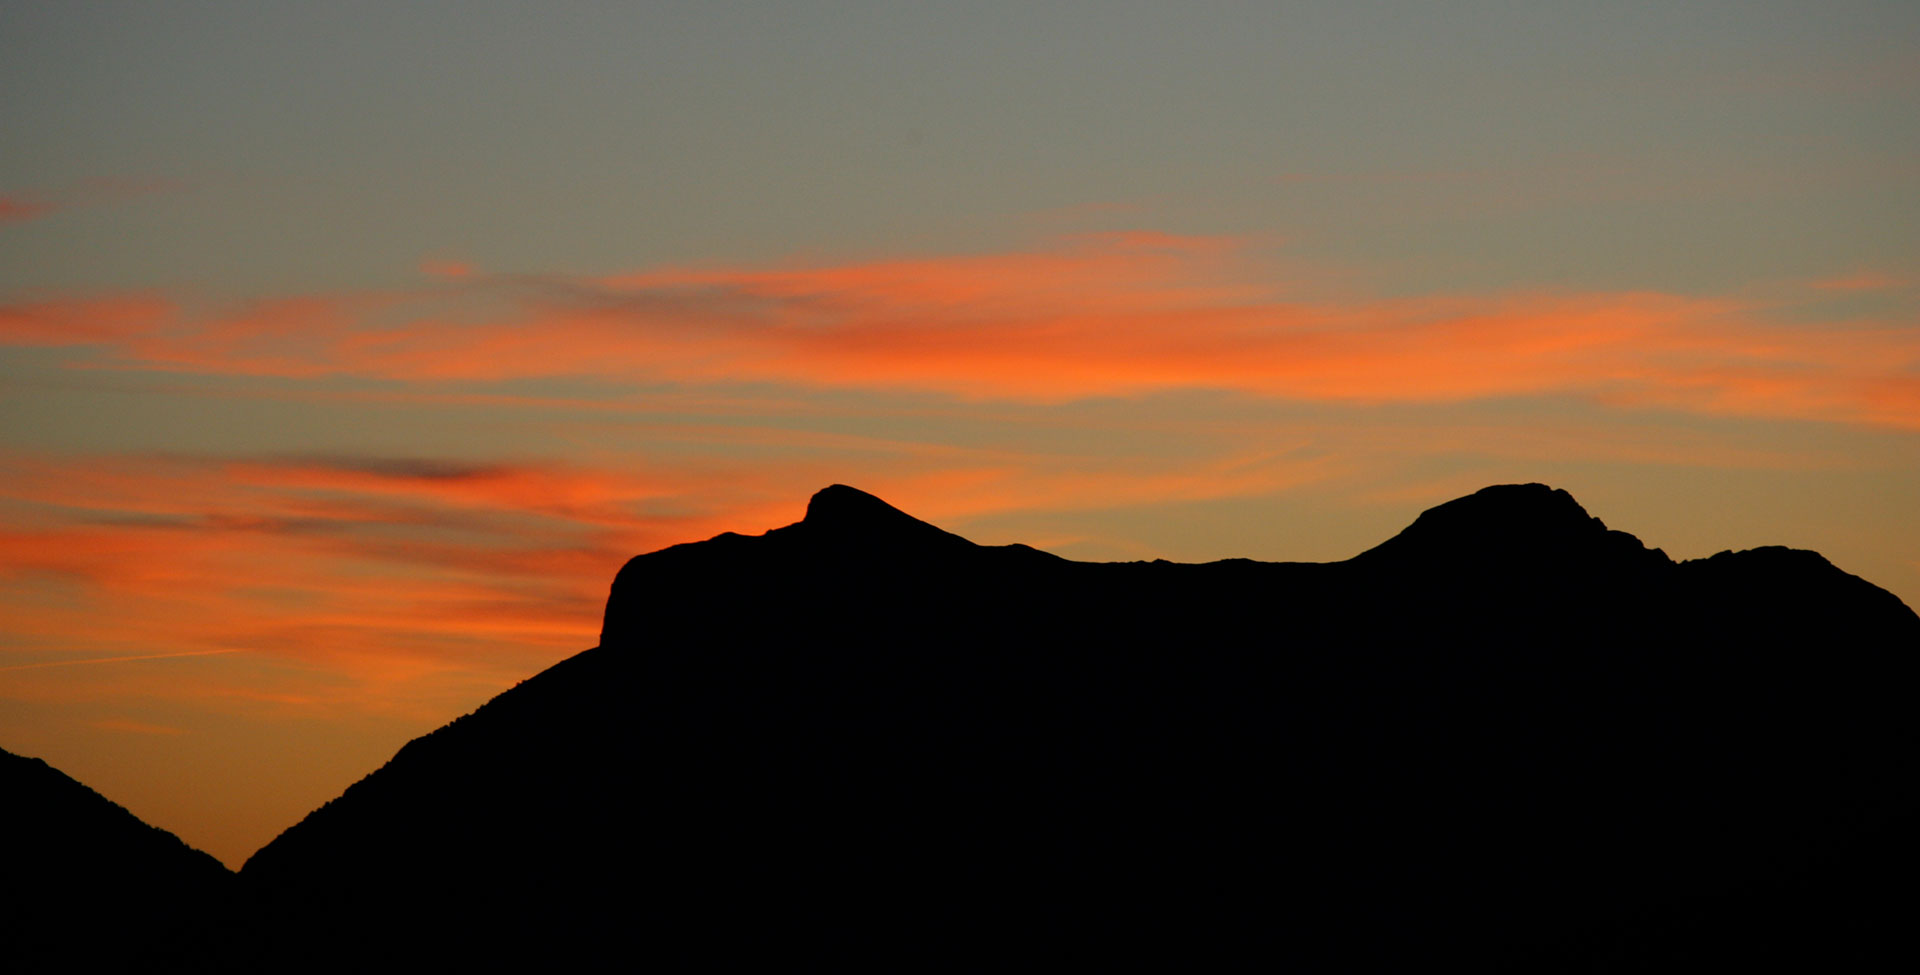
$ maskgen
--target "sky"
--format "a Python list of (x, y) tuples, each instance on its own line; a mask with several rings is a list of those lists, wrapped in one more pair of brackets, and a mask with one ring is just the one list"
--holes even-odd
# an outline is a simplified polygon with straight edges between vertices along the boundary
[(1677, 559), (1778, 543), (1808, 549), (1920, 606), (1920, 6), (1909, 2), (1411, 3), (34, 3), (0, 0), (0, 745), (45, 760), (232, 866), (422, 734), (594, 642), (612, 576), (628, 556), (730, 530), (752, 534), (797, 520), (817, 488), (846, 482), (981, 543), (1025, 542), (1079, 560), (1341, 560), (1387, 538), (1426, 508), (1493, 483), (1545, 481)]

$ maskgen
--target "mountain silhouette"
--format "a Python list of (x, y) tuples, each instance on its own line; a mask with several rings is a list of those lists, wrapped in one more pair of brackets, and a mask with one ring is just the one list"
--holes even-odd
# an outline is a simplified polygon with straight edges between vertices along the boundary
[(172, 834), (151, 825), (40, 760), (0, 750), (0, 834), (7, 844), (0, 874), (0, 915), (5, 921), (5, 960), (16, 971), (110, 970), (137, 965), (150, 969), (224, 969), (228, 956), (217, 928), (230, 905), (234, 876), (216, 858), (188, 846)]
[(1810, 967), (1900, 949), (1916, 895), (1885, 893), (1920, 863), (1910, 839), (1920, 818), (1920, 724), (1911, 705), (1920, 621), (1900, 600), (1809, 553), (1769, 547), (1680, 563), (1593, 518), (1565, 492), (1535, 484), (1495, 486), (1429, 510), (1399, 535), (1343, 563), (1078, 563), (1021, 546), (977, 546), (844, 485), (819, 491), (801, 522), (751, 537), (731, 533), (634, 557), (613, 581), (600, 646), (562, 662), (421, 739), (256, 853), (240, 876), (261, 909), (260, 936), (319, 966), (367, 955), (452, 965), (514, 958), (583, 963), (613, 955), (687, 968), (751, 961), (926, 968), (1032, 961), (1378, 968), (1446, 963), (1519, 970), (1673, 970), (1798, 961)]

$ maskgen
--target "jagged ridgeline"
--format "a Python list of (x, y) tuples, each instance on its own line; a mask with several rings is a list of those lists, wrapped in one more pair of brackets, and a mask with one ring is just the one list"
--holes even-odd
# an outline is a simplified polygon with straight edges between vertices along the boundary
[(1766, 548), (1680, 563), (1591, 517), (1564, 491), (1498, 486), (1429, 510), (1398, 537), (1343, 563), (1077, 564), (1023, 546), (981, 547), (841, 485), (819, 492), (802, 522), (752, 537), (730, 534), (633, 558), (614, 581), (601, 646), (564, 661), (421, 740), (258, 852), (241, 876), (267, 910), (262, 939), (309, 960), (617, 957), (679, 967), (755, 960), (918, 967), (1037, 961), (1292, 964), (1355, 970), (1446, 962), (1531, 970), (1836, 964), (1905, 943), (1915, 896), (1886, 882), (1913, 870), (1920, 729), (1912, 703), (1920, 620), (1894, 597), (1806, 552)]

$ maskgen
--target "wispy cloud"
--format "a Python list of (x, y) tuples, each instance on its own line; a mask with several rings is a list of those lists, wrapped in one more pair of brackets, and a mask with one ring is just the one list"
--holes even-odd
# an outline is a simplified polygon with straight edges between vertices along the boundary
[(181, 191), (186, 187), (172, 180), (91, 178), (54, 190), (0, 192), (0, 226), (45, 218), (59, 212), (88, 207), (101, 206)]
[(102, 730), (124, 732), (145, 735), (176, 736), (186, 734), (184, 729), (128, 719), (110, 718), (91, 722), (91, 726)]
[(168, 653), (88, 658), (68, 660), (57, 660), (7, 666), (0, 666), (0, 672), (86, 665), (106, 664), (188, 657), (199, 657), (241, 652), (236, 649), (216, 649)]
[(600, 279), (492, 277), (479, 292), (312, 296), (261, 302), (231, 315), (191, 319), (156, 298), (15, 305), (0, 311), (0, 341), (94, 347), (118, 367), (300, 378), (353, 375), (422, 384), (562, 377), (690, 385), (773, 384), (805, 389), (925, 391), (971, 399), (1048, 403), (1199, 388), (1317, 403), (1415, 403), (1568, 394), (1607, 404), (1920, 428), (1920, 334), (1896, 324), (1793, 326), (1768, 320), (1770, 308), (1745, 300), (1645, 292), (1543, 293), (1303, 300), (1271, 287), (1234, 240), (1135, 233), (1086, 236), (1038, 251), (794, 268), (665, 268)]
[(137, 343), (155, 335), (179, 313), (170, 301), (154, 295), (122, 295), (96, 298), (61, 298), (0, 304), (0, 344), (20, 346), (94, 346), (131, 351)]
[[(354, 677), (368, 681), (427, 660), (443, 667), (575, 650), (591, 645), (604, 581), (647, 533), (599, 525), (566, 486), (567, 471), (459, 471), (426, 462), (369, 460), (332, 466), (310, 459), (238, 461), (182, 458), (45, 459), (10, 457), (4, 495), (17, 513), (0, 524), (0, 601), (9, 607), (4, 628), (17, 648), (84, 638), (86, 649), (162, 646), (191, 651), (248, 648), (287, 658), (335, 661)], [(556, 493), (516, 507), (512, 499), (532, 481)]]
[(17, 195), (0, 194), (0, 225), (37, 219), (53, 212), (56, 208), (52, 203), (24, 198)]
[(1813, 286), (1818, 289), (1833, 291), (1881, 291), (1905, 288), (1909, 282), (1902, 277), (1874, 270), (1861, 270), (1850, 274), (1840, 275), (1814, 281)]
[(455, 259), (430, 257), (422, 260), (417, 268), (421, 273), (430, 277), (449, 279), (460, 279), (472, 277), (478, 272), (472, 263)]

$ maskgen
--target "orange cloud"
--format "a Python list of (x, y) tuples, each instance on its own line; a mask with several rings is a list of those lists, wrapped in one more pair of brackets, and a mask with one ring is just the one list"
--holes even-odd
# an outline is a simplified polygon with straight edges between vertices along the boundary
[(105, 719), (91, 722), (92, 726), (101, 730), (127, 732), (135, 734), (173, 736), (187, 733), (183, 729), (127, 719)]
[(476, 272), (475, 266), (469, 262), (440, 258), (428, 258), (421, 261), (418, 268), (421, 273), (430, 277), (450, 279), (459, 279), (472, 277)]
[[(462, 485), (438, 497), (425, 487), (432, 479), (398, 472), (388, 477), (398, 489), (386, 490), (380, 474), (311, 465), (136, 459), (46, 462), (12, 458), (3, 494), (9, 502), (32, 506), (28, 525), (0, 525), (0, 600), (9, 606), (7, 630), (15, 647), (65, 646), (78, 637), (96, 651), (178, 648), (180, 652), (242, 648), (296, 658), (411, 657), (448, 662), (466, 652), (499, 657), (505, 670), (523, 670), (515, 655), (576, 650), (591, 644), (606, 579), (637, 546), (678, 532), (630, 525), (623, 535), (577, 506), (571, 516), (528, 521), (510, 494)], [(527, 477), (504, 473), (492, 478), (513, 485)], [(563, 472), (549, 475), (545, 482), (565, 487)]]
[(0, 195), (0, 224), (28, 221), (45, 216), (57, 209), (52, 204), (24, 199), (16, 196)]
[[(1730, 300), (1654, 293), (1525, 294), (1304, 301), (1265, 288), (1235, 241), (1135, 233), (1077, 238), (1054, 250), (787, 269), (663, 269), (599, 280), (495, 280), (484, 298), (453, 307), (437, 294), (321, 297), (260, 303), (236, 315), (173, 329), (154, 328), (155, 308), (135, 328), (82, 306), (8, 310), (0, 339), (103, 346), (120, 366), (291, 377), (349, 375), (428, 383), (562, 377), (702, 385), (760, 383), (803, 388), (928, 391), (974, 399), (1049, 402), (1210, 388), (1294, 400), (1363, 403), (1436, 402), (1567, 393), (1600, 402), (1920, 428), (1907, 388), (1920, 364), (1920, 334), (1896, 326), (1788, 326), (1764, 322), (1764, 308)], [(61, 331), (40, 322), (73, 322)]]
[(239, 652), (238, 650), (202, 650), (176, 653), (151, 654), (111, 657), (95, 657), (76, 659), (63, 659), (16, 665), (0, 666), (0, 672), (96, 664), (105, 664), (186, 657), (208, 656)]
[(142, 179), (92, 178), (56, 190), (35, 192), (30, 194), (0, 194), (0, 225), (41, 219), (53, 213), (78, 207), (103, 205), (155, 195), (182, 191), (184, 186), (171, 180)]
[(178, 313), (172, 304), (158, 297), (138, 295), (91, 299), (61, 299), (0, 305), (0, 343), (21, 346), (103, 346), (128, 348), (143, 337), (155, 334)]
[(1813, 287), (1823, 290), (1840, 291), (1871, 291), (1892, 290), (1905, 287), (1908, 282), (1903, 278), (1877, 271), (1865, 270), (1849, 274), (1826, 278), (1813, 282)]

